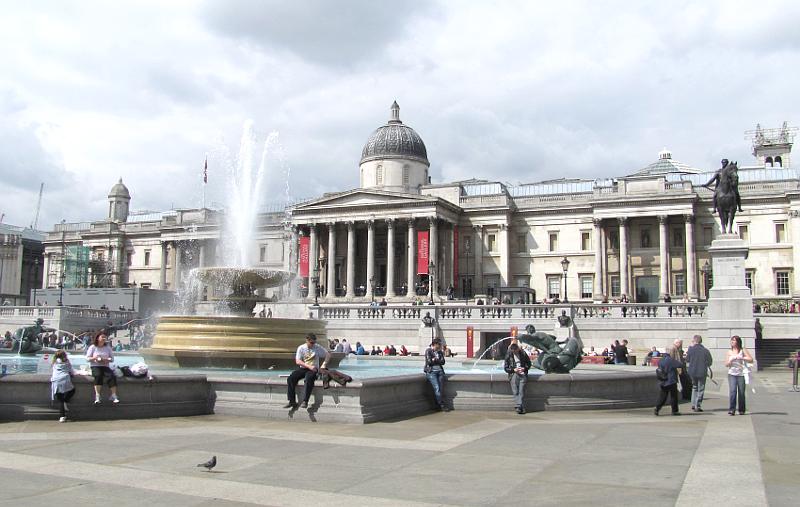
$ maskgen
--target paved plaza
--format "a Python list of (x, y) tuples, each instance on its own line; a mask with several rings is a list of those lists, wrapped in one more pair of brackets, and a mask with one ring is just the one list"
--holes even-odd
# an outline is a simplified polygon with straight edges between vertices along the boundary
[[(363, 425), (314, 424), (216, 416), (129, 421), (60, 423), (47, 421), (0, 424), (0, 506), (105, 505), (121, 506), (164, 505), (376, 506), (397, 505), (796, 505), (800, 484), (800, 395), (791, 391), (789, 371), (777, 371), (758, 375), (755, 394), (748, 392), (749, 416), (727, 416), (727, 383), (710, 384), (703, 414), (695, 414), (683, 403), (681, 417), (654, 416), (651, 409), (600, 411), (541, 412), (528, 414), (476, 412), (433, 413), (413, 419)], [(216, 455), (219, 463), (211, 473), (195, 466)]]

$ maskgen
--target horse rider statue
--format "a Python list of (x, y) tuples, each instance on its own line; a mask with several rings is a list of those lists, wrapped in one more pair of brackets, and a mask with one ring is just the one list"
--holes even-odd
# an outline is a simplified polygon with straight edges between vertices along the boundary
[(721, 164), (722, 166), (704, 186), (710, 188), (711, 183), (715, 183), (713, 198), (712, 197), (713, 211), (719, 213), (722, 230), (723, 233), (733, 233), (733, 221), (736, 211), (743, 211), (741, 207), (741, 197), (738, 188), (738, 166), (736, 162), (731, 163), (726, 159), (722, 159)]

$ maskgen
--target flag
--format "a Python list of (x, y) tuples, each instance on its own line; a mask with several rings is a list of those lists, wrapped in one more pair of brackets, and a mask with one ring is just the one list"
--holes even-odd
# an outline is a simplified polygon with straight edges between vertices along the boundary
[(203, 183), (206, 184), (207, 184), (208, 178), (208, 170), (207, 157), (205, 160), (203, 174)]

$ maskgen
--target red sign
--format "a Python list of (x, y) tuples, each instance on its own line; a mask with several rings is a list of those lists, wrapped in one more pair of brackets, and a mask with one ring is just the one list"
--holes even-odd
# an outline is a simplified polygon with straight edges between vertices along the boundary
[(428, 274), (429, 252), (429, 231), (418, 231), (417, 246), (418, 253), (417, 254), (417, 268), (418, 274)]
[(299, 238), (299, 273), (300, 277), (309, 277), (309, 261), (310, 239), (307, 235)]
[(471, 326), (467, 326), (466, 331), (467, 329), (467, 343), (466, 352), (468, 358), (474, 358), (474, 328)]
[(458, 268), (458, 229), (454, 227), (453, 232), (453, 278), (456, 289), (458, 286), (459, 275)]

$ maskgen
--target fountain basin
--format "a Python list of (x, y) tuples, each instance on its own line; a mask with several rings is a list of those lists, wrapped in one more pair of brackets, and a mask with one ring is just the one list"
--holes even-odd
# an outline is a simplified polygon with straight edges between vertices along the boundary
[[(313, 332), (324, 347), (327, 342), (326, 321), (299, 319), (261, 318), (226, 316), (173, 316), (161, 316), (157, 327), (153, 346), (140, 352), (147, 363), (156, 366), (241, 368), (268, 369), (272, 367), (280, 369), (293, 368), (296, 348), (304, 342), (306, 334)], [(329, 366), (336, 367), (344, 354), (333, 354)]]

